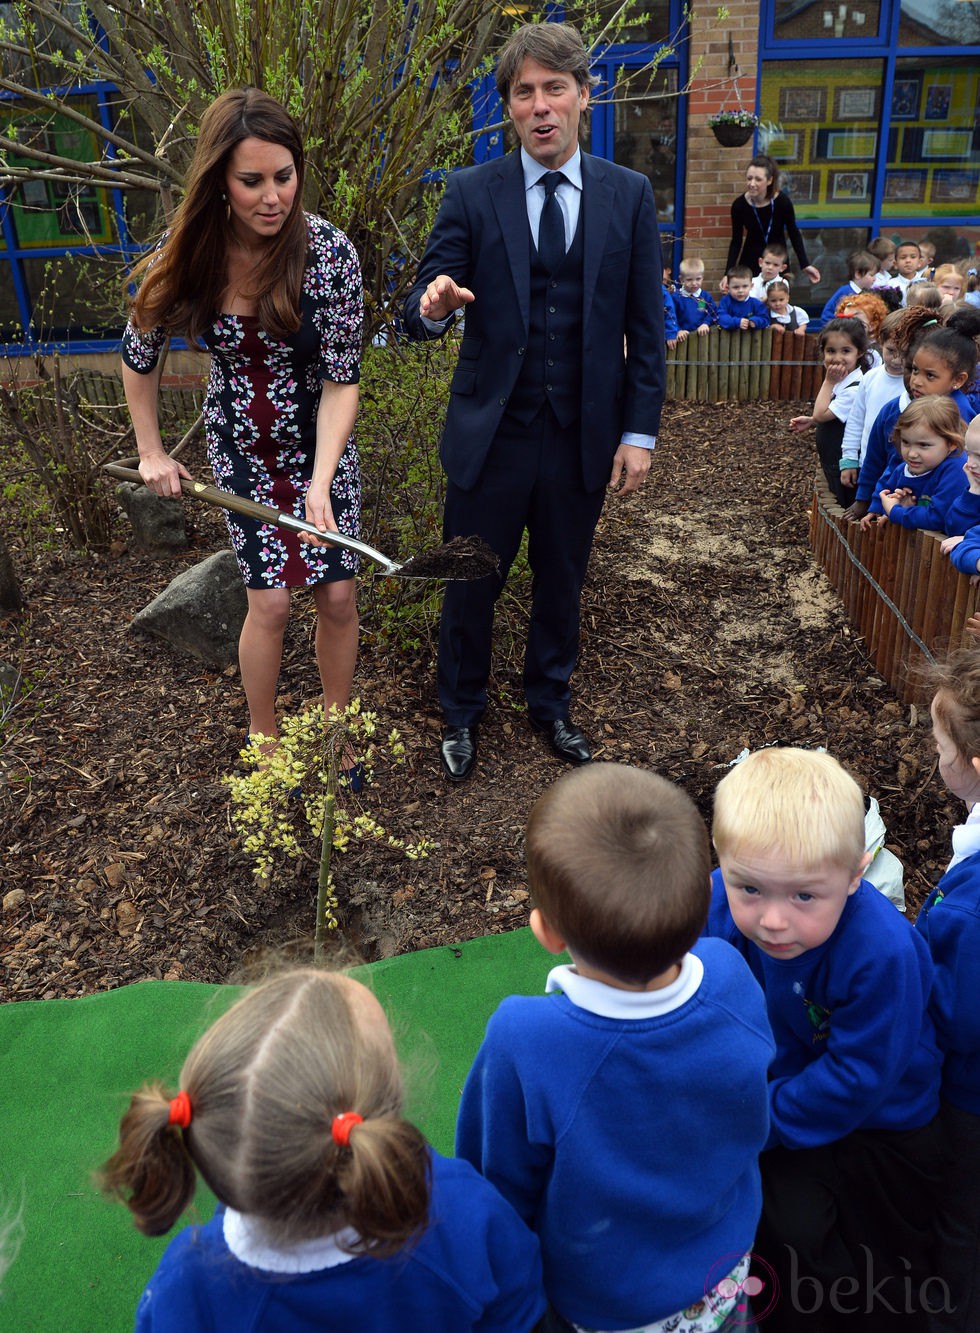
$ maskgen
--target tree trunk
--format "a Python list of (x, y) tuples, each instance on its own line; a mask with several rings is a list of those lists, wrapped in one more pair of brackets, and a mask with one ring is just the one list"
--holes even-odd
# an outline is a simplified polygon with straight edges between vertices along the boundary
[(19, 611), (23, 606), (23, 600), (17, 580), (12, 560), (2, 532), (0, 532), (0, 610), (11, 611)]

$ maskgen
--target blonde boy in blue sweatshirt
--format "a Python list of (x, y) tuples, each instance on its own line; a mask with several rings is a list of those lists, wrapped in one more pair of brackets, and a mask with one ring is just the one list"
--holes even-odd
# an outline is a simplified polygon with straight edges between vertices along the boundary
[(866, 866), (864, 794), (838, 762), (824, 753), (777, 747), (757, 751), (732, 769), (716, 788), (713, 837), (720, 868), (715, 872), (707, 932), (737, 946), (764, 990), (778, 1053), (770, 1072), (771, 1136), (761, 1160), (765, 1204), (754, 1253), (765, 1262), (757, 1277), (776, 1272), (782, 1296), (765, 1321), (766, 1333), (854, 1326), (864, 1333), (924, 1328), (927, 1311), (945, 1298), (932, 1286), (929, 1247), (940, 1158), (938, 1114), (941, 1061), (928, 1008), (934, 977), (928, 949), (908, 920), (861, 875)]

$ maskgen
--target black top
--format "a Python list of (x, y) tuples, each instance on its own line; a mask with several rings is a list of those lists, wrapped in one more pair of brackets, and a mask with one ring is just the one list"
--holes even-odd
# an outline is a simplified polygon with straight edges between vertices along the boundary
[(785, 194), (777, 193), (772, 200), (755, 207), (741, 193), (731, 205), (732, 237), (726, 263), (726, 272), (736, 264), (745, 264), (756, 274), (762, 254), (769, 243), (787, 244), (787, 237), (797, 257), (801, 270), (810, 266), (801, 234), (797, 226), (792, 202)]

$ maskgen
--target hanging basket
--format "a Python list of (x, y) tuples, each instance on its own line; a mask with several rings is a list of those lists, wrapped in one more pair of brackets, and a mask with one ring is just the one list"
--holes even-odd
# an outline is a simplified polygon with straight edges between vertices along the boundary
[(735, 123), (723, 123), (710, 125), (711, 130), (719, 144), (726, 147), (741, 147), (751, 140), (755, 131), (755, 126), (746, 126)]

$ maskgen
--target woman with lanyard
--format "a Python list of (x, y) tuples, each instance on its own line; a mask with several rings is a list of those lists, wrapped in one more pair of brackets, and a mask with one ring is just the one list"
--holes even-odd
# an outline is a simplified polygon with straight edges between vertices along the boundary
[[(809, 263), (791, 200), (779, 191), (779, 169), (775, 161), (767, 155), (755, 155), (746, 169), (746, 189), (731, 205), (732, 236), (725, 267), (725, 274), (736, 264), (746, 265), (757, 274), (764, 249), (771, 244), (787, 245), (787, 237), (795, 252), (801, 269), (813, 284), (820, 282), (820, 272)], [(727, 290), (727, 278), (723, 278), (720, 287), (723, 292)]]

